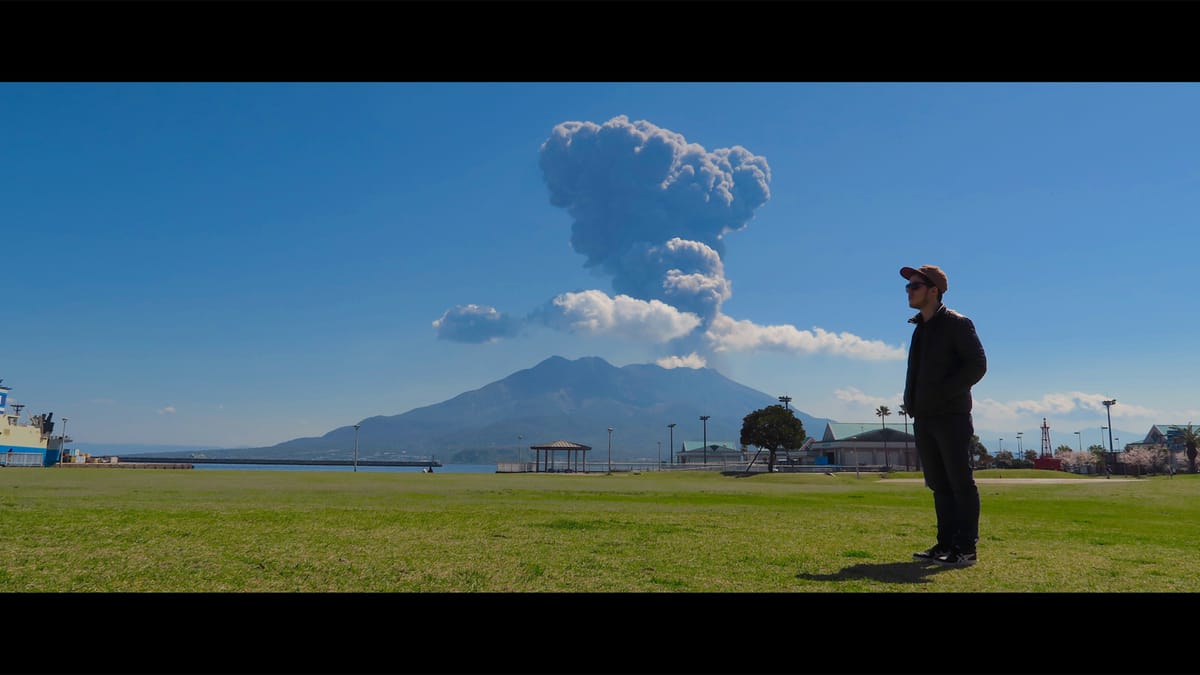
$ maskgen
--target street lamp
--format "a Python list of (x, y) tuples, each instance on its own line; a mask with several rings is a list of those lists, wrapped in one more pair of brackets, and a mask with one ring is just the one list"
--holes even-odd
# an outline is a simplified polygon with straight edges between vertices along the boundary
[(607, 428), (608, 434), (608, 472), (611, 473), (612, 471), (612, 459), (611, 455), (612, 441), (612, 434), (613, 430), (612, 426)]
[(518, 463), (522, 462), (523, 456), (523, 452), (521, 446), (521, 441), (523, 436), (519, 434), (517, 436), (518, 443), (517, 448), (517, 455)]
[(702, 421), (704, 429), (703, 430), (703, 441), (704, 445), (703, 456), (703, 462), (707, 465), (707, 421), (712, 416), (704, 415), (699, 418)]
[(1023, 451), (1021, 442), (1022, 440), (1022, 436), (1023, 432), (1017, 432), (1016, 435), (1018, 442), (1018, 457), (1023, 459)]
[[(1101, 402), (1106, 408), (1106, 412), (1108, 421), (1109, 441), (1109, 451), (1110, 455), (1114, 452), (1113, 447), (1113, 440), (1111, 422), (1111, 406), (1118, 402), (1114, 399), (1110, 400), (1105, 400)], [(1105, 466), (1108, 466), (1107, 461)]]
[(358, 432), (361, 425), (359, 424), (353, 425), (355, 430), (354, 451), (354, 472), (357, 472), (358, 458)]
[(60, 455), (59, 460), (61, 464), (64, 460), (66, 450), (67, 436), (66, 431), (67, 427), (68, 417), (62, 417), (63, 425), (62, 441), (60, 447)]
[(673, 464), (673, 430), (677, 423), (671, 423), (667, 425), (669, 432), (669, 451), (670, 463)]
[(661, 441), (657, 441), (658, 457), (658, 463), (661, 468)]
[(789, 396), (784, 395), (777, 398), (780, 402), (784, 403), (786, 410), (790, 410), (789, 403), (793, 399)]

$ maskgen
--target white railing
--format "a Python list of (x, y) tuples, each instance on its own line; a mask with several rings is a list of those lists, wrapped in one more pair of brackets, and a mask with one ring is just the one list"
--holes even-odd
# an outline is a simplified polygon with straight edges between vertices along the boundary
[(0, 453), (0, 466), (43, 466), (44, 453), (10, 452), (5, 453)]

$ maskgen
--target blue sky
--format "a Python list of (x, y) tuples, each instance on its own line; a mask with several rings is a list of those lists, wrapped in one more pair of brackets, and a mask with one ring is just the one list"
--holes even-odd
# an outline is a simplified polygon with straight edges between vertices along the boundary
[(5, 289), (0, 376), (27, 412), (56, 412), (77, 442), (265, 446), (442, 401), (558, 355), (685, 367), (703, 364), (817, 417), (872, 422), (877, 405), (899, 406), (911, 327), (899, 267), (938, 264), (950, 276), (946, 304), (972, 317), (989, 357), (989, 374), (974, 388), (976, 429), (1037, 450), (1044, 417), (1054, 446), (1096, 443), (1110, 397), (1113, 426), (1135, 442), (1155, 423), (1200, 422), (1193, 267), (1200, 196), (1200, 85), (1167, 83), (0, 83), (0, 193)]

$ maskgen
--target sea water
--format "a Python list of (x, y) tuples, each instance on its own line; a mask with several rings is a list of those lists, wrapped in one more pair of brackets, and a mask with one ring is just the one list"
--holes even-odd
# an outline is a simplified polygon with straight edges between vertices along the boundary
[[(351, 465), (260, 464), (226, 463), (192, 463), (193, 469), (198, 470), (228, 469), (245, 470), (262, 470), (354, 472), (356, 468)], [(496, 473), (496, 464), (446, 464), (432, 468), (434, 473)], [(423, 472), (426, 468), (422, 466), (367, 466), (359, 465), (356, 472)]]

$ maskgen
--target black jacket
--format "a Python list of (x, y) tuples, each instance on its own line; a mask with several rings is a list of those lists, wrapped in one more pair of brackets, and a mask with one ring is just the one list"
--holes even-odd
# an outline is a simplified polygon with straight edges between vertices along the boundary
[(969, 413), (972, 409), (971, 387), (983, 378), (986, 371), (986, 356), (972, 321), (963, 315), (942, 305), (929, 320), (925, 321), (920, 313), (908, 320), (915, 325), (910, 346), (903, 402), (907, 414), (914, 419), (931, 416), (958, 413)]

